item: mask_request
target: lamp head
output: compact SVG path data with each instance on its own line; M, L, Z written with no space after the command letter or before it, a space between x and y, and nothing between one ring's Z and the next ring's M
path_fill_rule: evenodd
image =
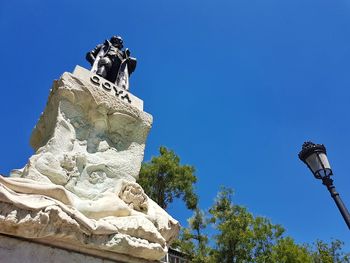
M302 149L298 155L300 159L301 160L305 163L312 172L314 176L318 179L322 179L330 176L333 174L327 157L326 150L325 146L322 144L316 144L310 141L304 143L302 146Z

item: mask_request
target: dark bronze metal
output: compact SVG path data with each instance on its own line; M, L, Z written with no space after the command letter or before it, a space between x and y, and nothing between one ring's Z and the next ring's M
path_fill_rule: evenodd
M336 190L335 186L333 184L333 180L330 176L334 174L330 168L325 168L318 154L322 153L326 154L326 147L322 144L315 144L309 141L303 144L302 149L298 156L309 168L317 179L321 179L324 186L325 185L330 193L336 204L343 218L349 229L350 229L350 214L345 205L341 199L339 194ZM314 153L316 153L319 160L324 170L327 170L327 174L325 171L325 176L321 176L317 171L313 171L309 165L305 160Z
M329 176L322 179L323 185L325 185L330 193L332 198L333 198L341 214L349 229L350 229L350 214L345 205L340 197L339 193L337 192L335 186L333 185L333 181Z
M308 142L304 142L302 146L302 149L298 155L300 159L304 162L305 162L306 158L310 156L312 154L316 152L322 152L326 154L326 149L324 145L322 144L316 144L310 141L306 141Z
M136 58L130 57L130 49L123 49L123 39L119 36L112 36L109 40L105 40L105 42L96 46L95 48L86 54L86 58L88 62L92 65L91 71L120 87L121 87L127 90L129 89L129 78L131 74L135 71L137 62Z

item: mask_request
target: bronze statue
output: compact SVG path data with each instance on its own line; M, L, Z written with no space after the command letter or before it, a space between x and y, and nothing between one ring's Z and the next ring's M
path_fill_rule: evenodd
M105 40L105 42L96 46L93 50L87 53L86 58L92 66L91 71L122 88L129 90L129 79L130 75L134 72L137 63L136 58L130 57L130 52L127 48L123 51L123 39L119 36L112 36L109 40Z

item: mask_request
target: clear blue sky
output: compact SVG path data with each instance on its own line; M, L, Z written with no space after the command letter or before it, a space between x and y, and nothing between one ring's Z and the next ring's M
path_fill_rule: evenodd
M326 144L335 175L335 183L345 203L350 207L350 174L349 170L350 126L350 3L346 0L286 0L239 0L115 1L62 0L58 1L0 1L0 55L1 88L0 173L8 174L11 169L23 167L32 153L29 143L31 131L44 108L52 81L66 71L72 71L77 64L88 67L84 54L113 34L121 35L134 56L138 58L138 66L131 80L131 92L145 101L145 110L154 116L154 124L147 142L145 160L157 154L159 145L164 145L174 150L181 158L183 163L195 165L199 181L197 187L203 210L211 205L221 184L235 189L235 202L248 207L255 215L263 215L284 226L289 234L299 242L311 242L317 239L339 238L347 243L346 249L350 251L349 231L325 187L315 180L307 169L296 157L305 139ZM189 213L178 202L168 210L185 225Z

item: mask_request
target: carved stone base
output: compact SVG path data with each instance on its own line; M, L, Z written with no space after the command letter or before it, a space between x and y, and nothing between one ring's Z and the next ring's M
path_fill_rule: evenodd
M45 240L45 245L40 243L43 240L38 240L34 242L31 240L22 239L10 236L0 235L0 257L3 262L10 263L24 263L22 262L31 263L63 262L86 263L116 263L114 262L123 263L148 263L153 262L134 258L127 256L114 253L102 253L98 251L91 250L87 251L83 248L78 250L75 246L74 251L65 244L55 244Z
M123 254L125 258L137 258L140 260L124 262L150 262L163 258L179 230L179 223L145 194L141 186L136 183L143 158L146 139L152 123L152 116L142 110L142 101L126 91L120 90L104 80L81 67L77 67L73 74L65 73L54 84L51 90L47 105L32 134L31 143L35 151L24 168L15 170L7 177L0 176L0 233L38 241L69 249L112 259L119 258Z

